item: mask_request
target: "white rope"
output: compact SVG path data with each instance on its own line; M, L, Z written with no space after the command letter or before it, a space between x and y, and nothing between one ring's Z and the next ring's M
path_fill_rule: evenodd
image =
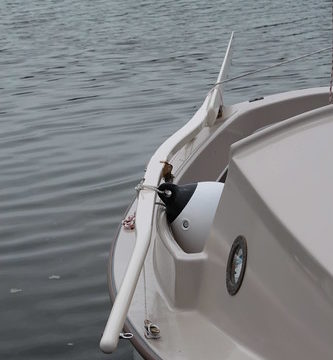
M147 301L147 294L146 277L145 267L145 263L144 261L143 268L143 273L144 289L144 299L145 315L145 319L148 319Z
M143 268L143 272L144 292L144 305L145 311L144 330L144 334L147 339L159 339L160 337L160 330L158 326L150 321L148 316L147 295L147 282L145 266L145 262L144 261Z
M321 49L292 59L287 60L262 68L246 73L239 75L235 77L223 80L214 84L214 85L210 91L214 90L218 85L233 81L237 79L243 78L248 76L268 70L277 67L308 57L322 52L327 51L333 48L333 44L332 46L324 48Z
M144 336L148 339L159 339L160 337L160 330L158 326L148 319L148 315L147 294L147 282L145 266L145 262L144 260L142 269L143 273L144 296L144 310L145 314L144 325ZM165 194L167 196L169 195L168 190L162 191L157 188L157 187L150 185L145 185L143 184L144 180L143 178L140 183L135 187L138 195L141 190L151 190L156 192Z
M143 183L139 183L135 188L135 190L139 192L139 191L144 190L150 190L154 191L158 193L165 193L165 191L160 190L156 187L151 185L144 185Z
M163 190L161 190L157 187L156 186L148 185L143 184L144 178L135 188L135 189L137 192L137 197L141 190L151 190L157 192L155 193L163 194L167 197L173 196L171 190L167 189Z

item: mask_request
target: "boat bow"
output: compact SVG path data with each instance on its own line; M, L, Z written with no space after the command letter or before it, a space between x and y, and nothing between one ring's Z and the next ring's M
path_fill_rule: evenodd
M160 146L151 159L147 167L143 184L143 189L139 191L136 215L136 243L125 275L121 286L117 295L110 314L100 343L100 347L104 352L109 353L113 352L117 347L119 339L131 302L147 253L151 240L153 221L154 217L156 193L152 190L144 187L145 185L158 187L162 176L163 164L161 161L169 161L175 153L195 137L200 132L203 127L213 125L223 104L222 99L222 80L226 78L228 65L230 63L233 34L232 32L229 42L225 57L215 86L209 93L202 105L190 121Z

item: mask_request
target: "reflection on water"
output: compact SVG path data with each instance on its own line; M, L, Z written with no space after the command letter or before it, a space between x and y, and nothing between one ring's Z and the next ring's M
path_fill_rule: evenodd
M330 2L302 1L212 1L205 3L198 1L98 1L76 0L16 1L0 0L0 169L0 296L1 302L0 357L6 359L103 359L108 357L99 351L98 342L110 308L106 279L107 258L113 235L150 155L163 140L189 119L215 81L231 30L236 32L232 76L330 45ZM226 91L226 101L233 102L290 89L328 85L331 55L324 54L228 84ZM124 341L111 359L126 359L131 358L132 348Z

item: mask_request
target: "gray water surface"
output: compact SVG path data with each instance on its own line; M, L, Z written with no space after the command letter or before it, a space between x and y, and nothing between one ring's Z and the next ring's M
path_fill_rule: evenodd
M107 260L110 245L124 211L134 194L134 187L142 176L146 163L157 146L191 117L203 100L217 76L231 31L236 31L235 37L232 76L329 46L331 42L331 2L310 0L204 1L110 1L67 0L61 1L14 1L0 0L0 305L0 359L131 359L133 350L126 341L121 341L118 351L110 356L100 353L98 345L110 308L106 278ZM331 54L327 53L228 84L225 91L226 101L230 103L278 92L314 86L329 86Z

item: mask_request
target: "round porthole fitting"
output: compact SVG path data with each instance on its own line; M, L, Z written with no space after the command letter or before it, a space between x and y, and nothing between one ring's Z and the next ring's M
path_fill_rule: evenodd
M236 294L239 290L241 286L245 272L247 259L247 245L245 237L239 235L234 241L231 248L228 259L226 275L226 284L228 292L232 296Z

